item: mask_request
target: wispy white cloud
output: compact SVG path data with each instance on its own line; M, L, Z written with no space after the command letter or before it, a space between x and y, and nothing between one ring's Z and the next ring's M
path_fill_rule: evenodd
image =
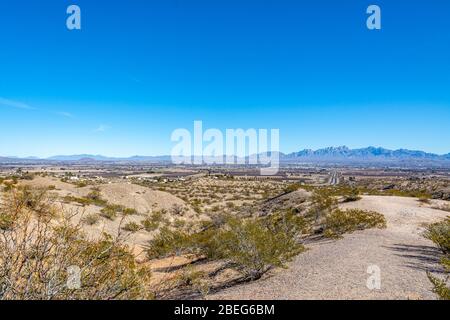
M15 108L20 109L30 110L34 110L37 109L25 103L8 99L1 97L0 98L0 106Z
M64 117L70 118L74 118L74 115L68 112L60 111L61 112L56 112L56 114Z
M93 131L96 132L104 132L110 129L110 127L106 125L102 125L104 124L100 125Z
M132 81L136 83L141 83L141 80L135 77L131 76L130 79Z

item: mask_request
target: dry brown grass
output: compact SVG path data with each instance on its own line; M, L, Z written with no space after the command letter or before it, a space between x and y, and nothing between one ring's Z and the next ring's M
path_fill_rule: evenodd
M152 298L147 285L151 274L149 269L136 263L135 257L124 243L121 233L115 237L105 234L97 240L89 240L83 232L81 225L73 225L69 213L60 211L45 191L26 188L18 188L6 194L0 210L1 225L0 232L0 300L18 299L23 300L89 299L129 299ZM69 270L75 266L80 272L80 287L72 287L68 285Z

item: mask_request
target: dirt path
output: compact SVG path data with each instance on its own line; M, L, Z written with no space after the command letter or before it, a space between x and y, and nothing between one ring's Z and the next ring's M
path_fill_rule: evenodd
M425 271L440 272L438 258L439 252L432 243L421 236L423 223L430 223L444 218L450 213L425 207L416 200L411 198L368 196L357 202L346 204L344 208L358 208L377 211L384 214L388 222L387 230L367 230L348 235L337 241L324 241L308 245L309 250L297 257L287 270L280 270L270 278L249 284L230 288L209 297L213 299L261 299L265 300L278 299L436 299ZM367 279L371 276L367 272L368 266L379 266L381 273L381 290L371 290L366 287Z

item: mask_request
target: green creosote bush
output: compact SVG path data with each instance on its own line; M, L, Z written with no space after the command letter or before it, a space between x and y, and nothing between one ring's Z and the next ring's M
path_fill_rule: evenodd
M193 254L211 259L219 259L230 263L234 268L242 273L244 279L251 280L257 279L274 267L285 267L285 263L303 251L304 247L298 242L298 237L306 227L304 219L287 212L283 212L269 217L243 220L233 217L227 217L222 225L209 224L203 231L191 234L183 231L166 228L162 228L157 236L148 243L147 250L148 257L152 259L184 254Z
M99 214L100 216L110 220L113 221L114 221L121 212L123 207L118 205L107 205L106 207L102 208Z
M439 222L429 225L425 231L424 236L428 239L434 242L442 251L446 255L450 254L450 217L447 217L443 222Z
M332 238L338 238L347 233L351 233L358 230L362 230L372 228L377 228L381 229L386 228L387 225L386 220L383 215L376 212L356 209L352 209L344 210L336 209L326 216L324 224L324 236Z
M87 225L92 225L90 226L97 224L99 220L99 215L97 214L90 214L82 218L82 222Z
M14 217L11 213L7 213L1 212L0 215L0 230L4 230L5 231L10 230L13 226L14 221Z
M74 183L77 188L83 188L89 185L88 184L86 181L78 181Z
M336 208L338 203L336 198L330 195L326 190L322 189L318 189L313 192L311 199L311 206L309 210L307 215L309 219L314 220L315 224L321 223L325 216L330 213Z
M168 220L164 217L167 213L167 211L163 209L161 210L155 211L148 217L141 222L142 225L146 231L151 232L156 230L162 225L167 225L169 224Z
M147 217L149 218L144 219L141 223L143 227L147 232L151 232L156 230L159 228L160 224L160 222L158 221L154 221L151 217Z
M142 228L138 223L134 222L128 222L123 228L123 230L133 233L138 232Z
M360 200L361 198L359 194L359 190L356 188L350 188L346 190L342 194L343 198L343 202L352 202Z
M426 238L434 242L441 250L444 255L441 260L441 263L444 269L445 274L446 274L444 278L439 278L434 276L430 273L427 273L429 279L434 287L433 292L437 294L441 300L450 300L449 273L450 275L450 217L447 217L444 221L440 222L434 223L428 226L424 234Z
M110 204L105 200L101 198L101 194L99 188L92 188L90 192L86 196L82 198L70 196L64 196L63 201L67 203L74 202L78 203L83 206L93 205L98 206L102 208L99 215L110 220L115 220L119 214L126 215L134 215L139 213L136 210L131 208L127 208L121 205Z

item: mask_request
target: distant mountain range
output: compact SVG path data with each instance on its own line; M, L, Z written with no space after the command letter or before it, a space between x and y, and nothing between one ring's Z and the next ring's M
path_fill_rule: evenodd
M450 154L440 155L421 151L404 149L392 150L379 147L371 147L356 149L351 149L345 146L331 147L316 150L306 149L297 152L286 154L280 152L280 161L286 163L321 162L328 162L351 163L355 162L362 163L373 163L398 162L427 163L434 162L450 164ZM82 154L77 155L58 155L43 159L34 157L21 158L13 157L0 157L0 163L59 162L149 162L154 163L171 161L171 157L167 155L163 156L135 156L122 158L114 157L107 157L102 155Z
M130 157L108 157L101 155L80 154L82 155L62 155L54 156L44 159L40 160L61 161L104 161L108 162L115 161L144 161L157 162L162 161L162 162L171 160L171 156L138 156L138 155Z
M0 157L0 163L13 163L44 162L117 162L121 161L136 162L164 162L171 161L171 156L142 156L122 157L124 158L116 157L109 157L101 155L83 154L78 155L59 155L46 158L30 157L23 158L8 156L10 157Z
M423 151L411 150L405 149L391 150L379 147L371 147L356 149L350 149L344 145L339 147L332 147L316 150L307 149L294 153L283 155L282 158L287 159L324 159L322 160L331 159L364 160L445 160L450 160L450 154L440 155L431 153L427 153Z

